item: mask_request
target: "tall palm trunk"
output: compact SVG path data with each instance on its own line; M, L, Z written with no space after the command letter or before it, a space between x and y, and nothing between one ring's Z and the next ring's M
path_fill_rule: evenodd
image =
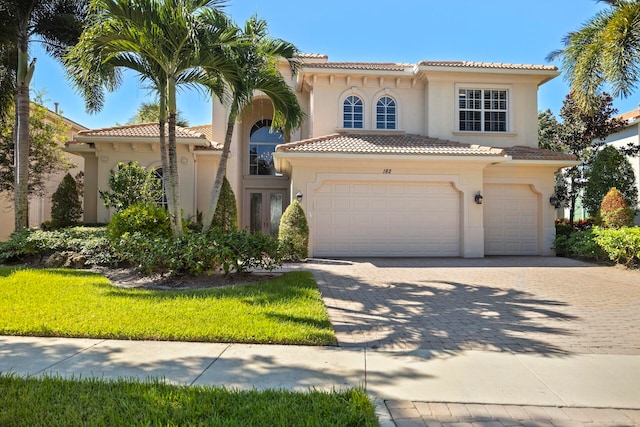
M205 216L203 222L203 229L202 231L205 235L211 227L220 195L223 182L226 173L226 169L235 122L236 115L234 107L229 115L223 148L214 183L211 191L210 202Z
M171 218L173 232L176 237L183 233L182 222L182 216L179 189L179 180L177 159L176 136L176 113L177 109L176 102L176 83L175 78L169 76L167 89L168 119L168 147L169 179L171 190L169 193L171 200L169 200L169 210Z
M15 220L15 230L19 231L28 227L28 190L29 168L29 150L30 146L29 133L30 102L29 93L30 82L35 68L35 60L28 64L28 38L27 23L21 26L18 44L17 82L15 96L17 129L15 135L15 148L14 152L15 162L15 181L14 192Z
M166 135L166 121L167 117L166 110L166 96L161 93L159 102L160 104L158 122L159 120L159 139L162 173L163 197L169 200L168 192L169 190L169 181L168 172L169 168ZM171 226L173 232L173 222L171 222Z

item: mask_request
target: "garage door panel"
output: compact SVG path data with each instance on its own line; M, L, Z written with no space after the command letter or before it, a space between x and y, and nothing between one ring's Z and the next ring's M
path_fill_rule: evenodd
M528 185L512 184L487 184L484 188L484 217L485 255L538 255L538 198Z
M352 183L338 182L326 182L314 193L314 255L322 256L458 256L460 251L459 195L450 184L438 183L397 182L391 183L363 182Z

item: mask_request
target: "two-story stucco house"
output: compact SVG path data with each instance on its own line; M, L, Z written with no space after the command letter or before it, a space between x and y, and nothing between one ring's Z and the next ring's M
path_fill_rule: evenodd
M275 234L283 211L292 200L298 198L306 213L310 228L310 255L317 257L373 256L419 256L550 255L554 234L554 207L548 202L554 191L554 171L575 163L569 155L537 149L537 87L560 74L552 66L437 61L423 61L416 64L331 62L323 55L302 55L303 65L295 76L283 62L282 73L294 89L307 118L300 130L287 137L270 129L273 110L269 99L259 92L236 124L227 175L237 197L240 226ZM152 124L80 132L67 149L86 158L85 198L85 221L108 221L110 214L97 197L97 190L107 188L108 171L120 161L137 160L144 166L159 168L158 131ZM206 209L225 131L227 110L214 100L212 127L181 129L178 140L182 203L187 216Z

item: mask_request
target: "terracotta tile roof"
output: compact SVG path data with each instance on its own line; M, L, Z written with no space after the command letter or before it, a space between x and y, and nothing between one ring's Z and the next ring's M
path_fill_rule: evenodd
M617 118L621 120L629 120L633 119L640 118L640 109L635 109L621 114L616 117Z
M441 67L468 68L487 68L502 69L535 70L557 71L559 69L555 66L549 65L521 64L502 63L484 62L456 61L420 61L418 65L420 66Z
M307 63L302 66L305 68L338 69L351 70L380 71L404 71L408 68L413 68L415 64L401 63L377 63L355 62L322 62L318 63Z
M280 145L276 147L276 152L307 153L337 153L360 154L405 154L459 156L504 156L504 150L474 145L410 134L333 134L327 136L299 141Z
M302 58L309 58L322 59L326 59L329 57L325 54L315 53L299 53L295 56Z
M134 138L159 138L159 127L157 123L143 123L139 124L136 124L89 130L85 130L78 132L78 136L87 137L87 136L104 137L121 137L125 138L129 137ZM176 126L176 137L181 138L204 139L209 141L204 133L187 128Z
M207 124L205 125L191 126L186 129L204 134L207 140L211 142L211 147L202 147L199 149L206 149L221 150L223 146L223 142L219 142L214 140L213 135L213 128L211 124Z
M515 147L503 148L506 154L512 157L513 160L550 160L571 161L575 161L576 159L575 155L555 151L536 148L523 146L513 146Z
M420 61L417 66L436 67L466 68L501 69L514 70L557 71L558 67L551 65L521 64L504 63L482 62L458 61ZM404 71L415 68L415 64L407 63L393 63L389 62L383 63L355 62L319 62L317 63L309 63L303 64L305 68L333 69L356 70L379 71ZM315 58L316 56L309 56Z

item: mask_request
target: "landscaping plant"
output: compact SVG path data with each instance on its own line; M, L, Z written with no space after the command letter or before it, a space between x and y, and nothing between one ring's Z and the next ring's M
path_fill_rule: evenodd
M218 228L223 231L226 232L237 230L237 208L235 195L228 180L227 180L226 175L223 180L222 186L213 219L213 227Z
M69 173L67 173L52 196L51 221L52 228L62 228L76 225L80 219L82 214L81 192L77 182Z
M232 272L243 273L253 269L273 270L283 264L277 240L260 232L250 233L245 230L238 230L225 233L215 228L206 235L189 231L178 237L158 235L153 236L139 232L124 233L120 238L114 240L114 248L121 260L126 261L145 273L163 273L197 275L204 273L210 274L220 272L227 274Z
M637 206L638 198L638 190L635 183L636 181L634 170L624 154L611 145L608 145L598 152L592 165L586 172L587 182L585 188L583 200L584 206L591 215L597 215L600 205L608 191L613 187L617 188L622 195L628 206L633 208Z
M171 232L168 211L152 202L140 202L129 206L121 211L115 213L107 227L108 236L112 241L116 241L126 233L139 233L145 236L162 236L166 237L171 235Z
M601 203L599 213L600 225L605 228L617 228L632 226L634 222L634 214L633 209L629 208L623 196L617 188L613 187L607 193Z
M119 162L116 167L110 171L109 180L109 191L104 191L100 190L99 194L107 208L113 208L119 212L124 210L130 206L137 203L156 203L163 197L162 184L153 171L149 171L135 162L130 162L126 163Z
M298 261L306 258L308 254L309 228L304 211L298 202L294 200L285 211L281 219L279 229L279 239L282 245L285 258L294 261Z
M595 241L603 250L608 256L610 260L623 264L628 267L640 263L640 227L625 227L617 229L608 229L596 227L594 230L594 237Z
M0 243L0 263L23 261L33 258L42 259L57 252L71 252L84 256L86 265L112 265L116 263L116 257L108 238L105 227L71 227L62 229L49 231L39 230L24 230L13 233L8 241Z

